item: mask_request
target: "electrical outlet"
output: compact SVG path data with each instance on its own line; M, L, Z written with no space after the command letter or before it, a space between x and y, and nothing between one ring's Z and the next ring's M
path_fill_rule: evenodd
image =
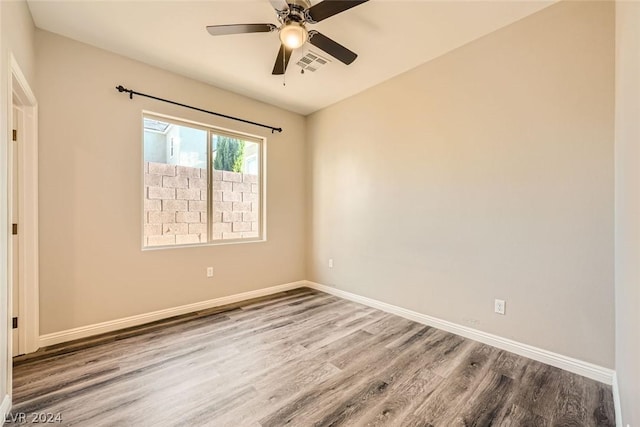
M333 268L334 265L333 260L331 257L328 261L328 264L329 268Z
M504 300L496 299L495 298L494 312L503 315L505 314L505 309L506 303Z
M208 278L214 277L213 276L213 267L207 267L206 273Z

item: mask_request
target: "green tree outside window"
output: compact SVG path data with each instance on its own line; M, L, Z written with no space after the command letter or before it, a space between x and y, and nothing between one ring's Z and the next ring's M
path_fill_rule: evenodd
M214 169L223 171L242 172L242 169L244 161L245 141L225 136L217 135L216 154L214 161Z

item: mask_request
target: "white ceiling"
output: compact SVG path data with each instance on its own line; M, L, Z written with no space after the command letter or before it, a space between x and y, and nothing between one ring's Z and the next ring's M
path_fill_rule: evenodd
M277 32L212 37L204 30L207 25L239 23L277 23L275 13L268 0L169 1L94 1L90 0L56 1L28 0L29 6L36 26L116 53L305 115L344 99L546 7L554 1L502 0L498 1L416 0L373 0L311 26L359 54L357 60L349 67L336 60L314 73L300 74L300 68L295 64L305 49L319 51L309 44L293 53L286 76L286 86L282 86L284 77L271 75L279 44Z

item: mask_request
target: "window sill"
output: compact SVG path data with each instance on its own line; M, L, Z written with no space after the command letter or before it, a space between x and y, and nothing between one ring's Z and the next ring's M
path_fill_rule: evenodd
M142 252L151 251L172 249L193 248L198 248L216 246L222 246L242 244L263 243L267 242L267 238L258 238L256 239L246 239L236 240L218 241L203 243L185 244L175 245L157 246L141 247Z

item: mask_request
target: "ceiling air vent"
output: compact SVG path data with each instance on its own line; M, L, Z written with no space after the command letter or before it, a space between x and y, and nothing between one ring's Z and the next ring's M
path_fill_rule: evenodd
M314 72L320 68L326 65L331 62L330 60L317 54L316 52L308 51L297 63L302 69L307 71Z

